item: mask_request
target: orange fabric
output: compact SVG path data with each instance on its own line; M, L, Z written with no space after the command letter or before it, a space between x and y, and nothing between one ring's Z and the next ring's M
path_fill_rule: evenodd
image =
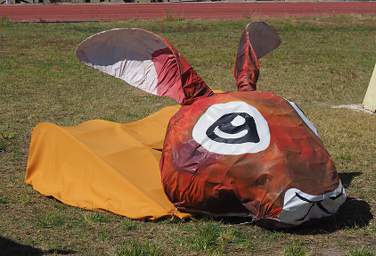
M43 195L52 196L66 204L93 210L101 209L134 219L157 219L164 216L176 216L180 218L190 217L189 214L179 212L167 198L162 187L159 168L159 162L167 124L172 115L178 110L178 106L167 107L144 119L126 124L122 124L100 120L89 121L74 127L63 127L48 123L41 123L33 130L27 167L26 182Z

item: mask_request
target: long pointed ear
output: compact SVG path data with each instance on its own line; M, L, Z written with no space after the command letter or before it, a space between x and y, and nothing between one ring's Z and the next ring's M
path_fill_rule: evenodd
M282 41L276 31L270 26L263 22L255 22L248 24L242 34L239 45L234 70L234 76L238 90L241 91L256 90L256 84L258 79L260 66L259 59L279 46Z
M213 94L212 90L208 87L184 58L167 40L151 32L140 29L114 29L96 34L83 41L78 47L76 51L76 55L81 61L90 66L103 72L118 78L124 81L130 85L155 95L162 96L167 96L175 100L181 104L189 104L198 97L209 96Z

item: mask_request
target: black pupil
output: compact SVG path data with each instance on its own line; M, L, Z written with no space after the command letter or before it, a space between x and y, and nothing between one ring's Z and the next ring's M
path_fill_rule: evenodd
M238 113L232 113L226 114L221 117L210 126L206 132L206 135L211 139L217 142L225 143L230 144L240 144L250 142L254 143L258 143L260 140L257 130L254 118L247 113L240 112ZM244 119L244 123L238 126L234 126L231 122L238 116L242 117ZM219 136L215 133L216 127L222 132L229 135L227 139ZM235 136L243 131L247 131L247 133L240 137Z

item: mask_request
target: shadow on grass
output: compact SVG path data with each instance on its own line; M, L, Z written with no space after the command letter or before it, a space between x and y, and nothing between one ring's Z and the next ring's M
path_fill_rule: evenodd
M289 227L274 221L264 220L256 222L255 224L266 229L281 232L305 235L320 234L332 233L338 230L353 228L359 228L368 226L373 217L370 206L367 202L359 199L348 197L344 204L340 208L337 213L333 216L317 220L313 220L295 227ZM226 224L251 224L252 222L249 217L242 218L240 217L232 217L228 218L214 218ZM351 185L352 180L356 177L361 175L361 172L348 172L344 173L339 173L339 175L344 187L347 188Z
M307 223L300 226L285 230L285 232L290 233L305 235L319 234L332 233L338 230L353 228L359 228L363 227L368 226L369 222L374 218L370 210L370 205L366 202L362 200L354 198L349 197L334 216L333 216L318 220L313 220Z
M338 230L346 229L351 228L359 228L367 226L373 218L371 211L370 206L367 202L359 199L348 197L344 204L340 207L338 211L335 215L325 218L317 220L312 220L299 226L295 227L274 229L282 232L305 235L319 234L332 233ZM340 178L344 187L347 188L351 185L353 179L356 177L361 175L361 172L343 172L338 174ZM268 222L263 223L258 223L260 227L268 228Z
M51 254L66 255L70 255L75 254L75 251L71 250L54 249L46 250L46 251L27 245L20 244L16 242L6 238L0 236L0 256L7 256L11 255L24 256L39 256Z
M344 187L347 188L351 185L352 180L356 177L361 175L361 172L343 172L338 174L341 180Z
M274 221L264 220L256 222L255 224L268 230L287 233L304 235L323 234L332 233L344 229L366 227L373 218L369 204L362 200L349 197L334 216L332 216L316 220L312 220L296 227L287 226ZM226 224L253 224L249 217L228 217L226 218L211 218Z

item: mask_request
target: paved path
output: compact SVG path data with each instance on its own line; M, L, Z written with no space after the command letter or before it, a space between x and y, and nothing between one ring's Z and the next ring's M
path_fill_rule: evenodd
M309 16L322 15L345 14L367 14L376 15L376 2L343 2L293 3L288 3L284 2L270 3L244 2L240 3L208 2L203 3L166 3L136 4L134 3L126 4L46 4L0 5L0 16L7 16L11 21L32 22L59 22L82 21L101 21L133 19L134 18L145 19L162 18L168 16L177 17L181 17L189 19L240 19L253 16Z

